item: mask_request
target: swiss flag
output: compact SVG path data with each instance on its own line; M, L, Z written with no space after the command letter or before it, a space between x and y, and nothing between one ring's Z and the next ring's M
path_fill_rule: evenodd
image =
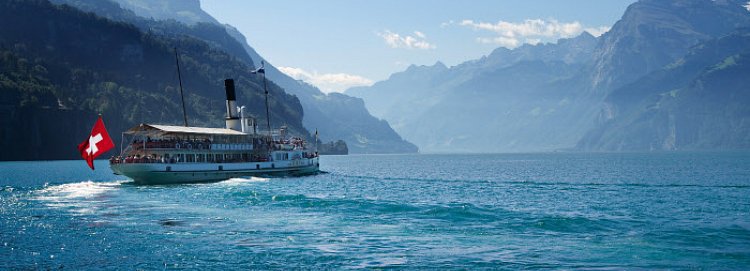
M114 144L111 139L107 132L101 117L100 115L98 119L94 126L88 139L84 140L81 144L78 145L78 149L81 154L82 158L86 161L91 169L94 170L93 160L100 155L114 147Z

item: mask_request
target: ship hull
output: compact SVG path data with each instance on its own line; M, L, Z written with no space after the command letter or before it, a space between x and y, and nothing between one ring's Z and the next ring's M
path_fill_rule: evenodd
M137 184L150 185L213 182L239 177L262 176L299 176L315 174L319 172L319 166L318 157L287 161L259 162L225 163L128 163L112 164L111 168L117 174L129 177Z

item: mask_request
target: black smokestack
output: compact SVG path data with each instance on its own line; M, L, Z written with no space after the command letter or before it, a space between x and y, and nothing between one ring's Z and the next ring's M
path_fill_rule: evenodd
M232 79L226 79L225 81L226 99L229 101L236 101L235 89L234 80Z

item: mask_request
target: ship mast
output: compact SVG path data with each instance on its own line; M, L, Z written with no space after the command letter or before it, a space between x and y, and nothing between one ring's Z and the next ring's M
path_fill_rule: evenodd
M267 127L269 135L269 137L272 141L272 132L270 122L270 117L269 102L268 97L269 99L269 93L267 89L267 84L265 74L264 65L264 61L261 61L261 67L253 72L254 73L258 73L262 74L263 79L263 83L265 94L265 101L267 120Z
M179 82L181 99L182 103L182 109L183 113L184 125L186 127L188 127L185 105L181 76L178 53L177 51L177 47L174 48L176 62Z

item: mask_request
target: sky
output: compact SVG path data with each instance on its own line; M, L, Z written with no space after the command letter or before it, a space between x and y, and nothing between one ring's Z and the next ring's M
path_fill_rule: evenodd
M425 0L321 0L317 1L301 0L252 1L244 0L200 0L203 9L221 22L233 25L247 37L249 45L268 61L287 74L317 86L324 92L341 92L352 86L368 85L386 79L393 73L405 70L410 65L434 65L438 60L449 67L487 55L498 47L515 48L524 44L554 42L559 39L577 36L584 30L598 36L607 31L622 15L632 0L475 0L467 1Z

